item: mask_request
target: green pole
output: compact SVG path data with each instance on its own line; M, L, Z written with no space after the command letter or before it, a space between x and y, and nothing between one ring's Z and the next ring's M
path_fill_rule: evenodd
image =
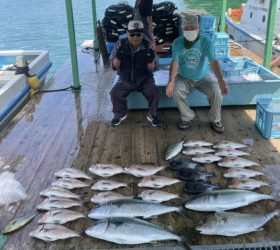
M221 32L225 32L225 17L227 2L227 0L223 0L222 3L221 15L220 30Z
M100 48L99 47L97 36L97 29L96 31L97 26L97 22L96 7L96 0L92 0L92 11L93 21L93 25L94 31L93 29L94 37L94 48L96 49Z
M269 69L272 58L272 46L274 30L276 14L277 4L277 0L270 0L270 4L269 9L267 24L266 41L265 47L264 58L263 66Z
M71 56L72 69L73 81L72 89L77 90L78 90L81 88L79 78L78 64L76 47L75 32L74 24L73 11L72 4L72 0L65 0L66 6L67 17L68 27L69 40Z

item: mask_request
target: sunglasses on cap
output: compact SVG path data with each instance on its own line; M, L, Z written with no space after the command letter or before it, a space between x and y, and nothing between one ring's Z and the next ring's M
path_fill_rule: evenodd
M138 36L136 37L140 37L144 34L142 33L129 33L129 36L131 37Z

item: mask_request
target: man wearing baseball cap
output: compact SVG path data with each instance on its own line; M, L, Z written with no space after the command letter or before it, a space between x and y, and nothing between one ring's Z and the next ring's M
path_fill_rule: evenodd
M128 37L120 40L117 44L112 63L113 69L118 70L120 78L119 79L110 92L114 117L111 122L111 126L118 126L121 122L127 118L128 109L127 106L127 99L126 99L130 92L135 91L141 92L148 101L149 111L147 115L147 120L155 127L161 127L162 124L157 114L157 109L159 101L159 91L155 84L153 73L156 65L155 62L155 54L150 45L149 42L143 39L143 35L144 27L142 21L129 21L127 32Z
M181 119L178 123L178 127L183 130L185 130L190 127L195 116L195 114L192 109L188 106L187 99L187 94L189 93L195 88L204 93L207 97L211 107L209 113L210 126L216 133L224 133L224 127L221 120L221 110L222 96L228 94L228 87L223 78L219 64L215 57L214 48L211 40L207 37L199 33L199 24L197 16L193 15L186 15L182 24L183 34L184 35L174 40L172 47L172 61L170 66L169 79L166 89L166 95L174 99L180 112ZM209 64L218 81L212 79L209 75L210 69Z

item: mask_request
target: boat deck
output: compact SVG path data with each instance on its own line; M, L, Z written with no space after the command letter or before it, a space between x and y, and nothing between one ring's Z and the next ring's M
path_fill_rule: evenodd
M146 119L147 110L129 111L127 120L118 127L114 128L109 125L112 118L110 97L109 93L115 73L99 64L97 73L92 56L85 54L79 53L79 68L82 90L75 94L70 91L46 93L34 96L15 118L0 133L0 170L8 165L10 171L16 172L16 177L26 189L29 198L20 205L9 212L1 212L0 226L5 225L10 220L26 214L36 213L36 205L43 201L38 192L48 187L55 180L54 173L63 168L74 166L88 173L89 165L97 163L114 163L122 165L151 163L161 165L166 163L164 159L165 152L168 146L184 137L188 139L200 139L212 142L217 142L223 139L233 140L239 142L245 139L254 139L253 152L251 159L263 164L280 164L280 140L267 140L263 138L254 126L255 116L255 106L236 106L223 108L222 115L226 131L221 135L215 133L209 128L208 117L208 108L195 108L196 119L191 129L185 132L177 129L175 123L178 119L178 111L174 109L159 109L159 114L164 123L163 128L153 128ZM221 245L226 244L280 241L280 218L274 218L264 226L264 230L237 237L205 236L198 234L194 229L194 222L174 213L150 219L155 223L166 227L179 235L185 235L188 239L190 245ZM38 213L31 223L9 235L3 249L7 250L20 249L32 250L45 249L98 249L127 248L132 247L113 244L86 236L49 243L29 237L29 233L37 227L37 222L42 213ZM49 88L64 88L71 85L72 79L70 61L59 70L53 82L49 84ZM275 206L275 202L269 201L263 201L235 211L258 213L271 211ZM132 184L132 188L117 190L124 194L137 194L140 190L137 186L138 178L125 175L119 175L110 179L125 181ZM182 194L183 200L171 200L168 204L181 205L189 196L182 193L183 183L162 189L170 192ZM75 191L83 196L86 202L81 211L88 213L89 209L95 206L89 202L94 192L88 188ZM82 219L66 225L81 233L93 223L90 219ZM206 170L215 172L217 177L211 180L215 183L226 184L225 179L221 177L224 170L219 169L213 164L208 164ZM137 247L166 247L178 245L174 242L160 242L153 244L145 244ZM191 212L195 219L205 218L206 213ZM172 177L173 172L166 170L159 174ZM259 191L271 194L271 188L263 188ZM244 54L245 50L235 50L235 55Z

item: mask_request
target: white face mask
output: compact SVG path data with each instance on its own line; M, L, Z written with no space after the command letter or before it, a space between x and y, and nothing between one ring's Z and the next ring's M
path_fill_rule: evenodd
M195 41L198 35L198 30L191 30L187 31L184 31L184 36L186 40L191 42Z

